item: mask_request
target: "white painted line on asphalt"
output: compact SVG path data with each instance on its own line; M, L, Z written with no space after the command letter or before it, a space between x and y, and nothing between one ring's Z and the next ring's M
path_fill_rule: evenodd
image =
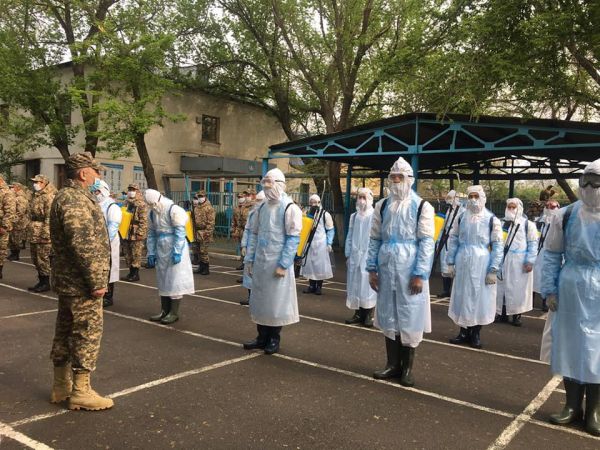
M531 424L551 429L558 431L569 433L581 437L600 441L600 437L594 436L588 433L569 426L564 426L556 425L546 422L531 418L528 423Z
M242 284L238 284L234 285L231 285L219 287L209 288L197 290L196 289L195 293L202 292L217 290L230 289L230 288L239 287L244 287L240 285Z
M227 360L210 365L182 372L155 380L125 389L109 395L107 397L112 399L128 395L140 391L148 389L183 378L202 373L254 358L261 355L258 353L251 353L243 356ZM37 415L11 423L10 427L17 427L25 425L61 415L70 412L67 408L49 413Z
M56 309L51 309L49 310L45 310L33 312L24 313L11 315L0 317L0 321L2 319L9 319L34 315L44 314L46 313L55 312L58 310Z
M538 394L526 407L503 431L494 442L488 448L488 450L501 450L507 447L519 432L532 418L532 417L547 400L562 380L561 377L554 376L544 387Z
M2 443L2 436L9 438L18 442L24 445L29 448L39 450L52 450L52 448L47 445L28 437L24 434L15 430L10 426L4 423L0 422L0 447Z
M385 385L404 390L458 405L501 416L511 418L515 418L515 414L510 413L461 400L445 396L440 394L411 387L405 387L397 383L384 380L378 380L366 375L318 363L280 354L275 354L276 357L287 360L337 373L366 381Z

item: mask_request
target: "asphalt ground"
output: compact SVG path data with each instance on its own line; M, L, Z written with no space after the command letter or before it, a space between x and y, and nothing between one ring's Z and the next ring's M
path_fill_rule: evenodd
M241 343L256 336L255 326L249 319L248 309L238 303L247 293L236 281L240 274L235 260L212 257L211 276L195 275L197 293L182 300L180 321L169 327L148 322L147 317L160 309L153 270L142 269L140 283L117 282L114 306L104 311L105 327L98 367L91 380L95 390L116 400L114 409L97 412L71 411L48 402L52 373L49 357L56 313L56 294L32 294L26 289L35 282L35 272L26 253L19 263L6 263L0 286L0 449L29 448L353 448L564 449L600 449L600 440L585 433L581 423L563 427L548 424L547 416L561 408L564 394L560 380L551 376L548 366L537 360L545 314L537 308L523 316L522 328L498 323L482 328L483 350L447 344L458 330L447 316L447 299L432 298L432 332L417 349L414 366L415 388L404 388L396 382L376 381L370 375L385 364L384 338L378 330L346 325L342 322L352 314L345 306L344 266L338 261L335 279L325 283L322 297L300 293L307 281L300 279L297 283L301 322L283 329L280 353L272 356L242 350ZM431 278L432 293L439 292L439 279Z

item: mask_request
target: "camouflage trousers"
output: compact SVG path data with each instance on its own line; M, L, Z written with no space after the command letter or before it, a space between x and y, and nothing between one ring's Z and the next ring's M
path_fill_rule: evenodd
M194 246L194 250L198 257L199 262L208 264L209 262L209 256L208 254L209 244L204 242L195 242Z
M51 251L52 247L50 243L30 243L32 261L38 272L42 276L50 276L51 272L50 259Z
M90 372L95 370L103 331L103 319L102 298L59 296L58 307L54 338L51 352L51 356L54 366L64 366L70 363L74 371Z
M23 241L26 239L26 230L14 230L10 234L9 242L9 246L10 250L15 251L21 251Z
M10 234L6 233L2 235L0 235L0 266L3 266L5 262L8 253L9 239L9 235Z
M140 241L122 240L122 246L127 267L140 268L143 255L145 241Z

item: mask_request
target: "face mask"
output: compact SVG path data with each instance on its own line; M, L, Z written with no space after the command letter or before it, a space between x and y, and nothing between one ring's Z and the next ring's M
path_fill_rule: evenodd
M99 190L100 186L99 182L102 181L98 178L96 178L95 177L94 182L91 186L89 186L90 193L91 191L92 193L98 190Z
M33 185L33 189L37 192L41 191L42 187L41 184L37 183Z
M408 197L408 195L410 191L410 186L407 182L404 182L400 183L392 183L390 186L390 191L392 195L400 200L403 200Z
M516 217L516 210L512 210L507 208L505 211L505 219L508 221L515 221Z
M550 217L557 215L559 208L553 209L544 208L543 216L544 215Z
M356 207L358 211L365 211L367 208L367 200L365 199L359 198L356 203Z
M128 193L128 197L131 198L131 199L136 198L136 192L134 191L129 191Z
M476 213L480 212L481 210L480 204L479 203L479 199L478 199L472 198L474 199L468 199L467 204L467 206L471 212Z
M104 202L104 196L101 194L95 194L97 200L100 204L103 200Z
M194 205L198 205L199 204L199 200L197 199L193 199L192 202Z
M596 208L600 207L600 189L593 187L589 185L588 186L579 188L579 195L581 199L585 206L592 208Z
M245 203L246 199L244 198L238 198L238 204L240 204L240 205Z
M202 204L206 202L206 197L199 197L198 201L199 201L200 204Z

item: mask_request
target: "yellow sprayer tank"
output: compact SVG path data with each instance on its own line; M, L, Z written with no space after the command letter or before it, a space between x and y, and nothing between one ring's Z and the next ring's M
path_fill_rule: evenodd
M313 225L314 219L303 214L302 223L302 227L300 235L300 239L299 244L297 250L297 255L299 258L302 254L306 245L309 235Z
M437 213L434 217L434 241L437 241L439 238L444 225L445 218L444 214L440 213Z
M118 230L120 235L121 239L127 239L130 237L128 236L133 214L128 211L126 206L121 207L122 213L122 220Z
M191 211L187 211L186 213L188 217L188 220L185 227L186 229L186 237L189 243L191 243L195 242L195 237L194 233L193 220Z

